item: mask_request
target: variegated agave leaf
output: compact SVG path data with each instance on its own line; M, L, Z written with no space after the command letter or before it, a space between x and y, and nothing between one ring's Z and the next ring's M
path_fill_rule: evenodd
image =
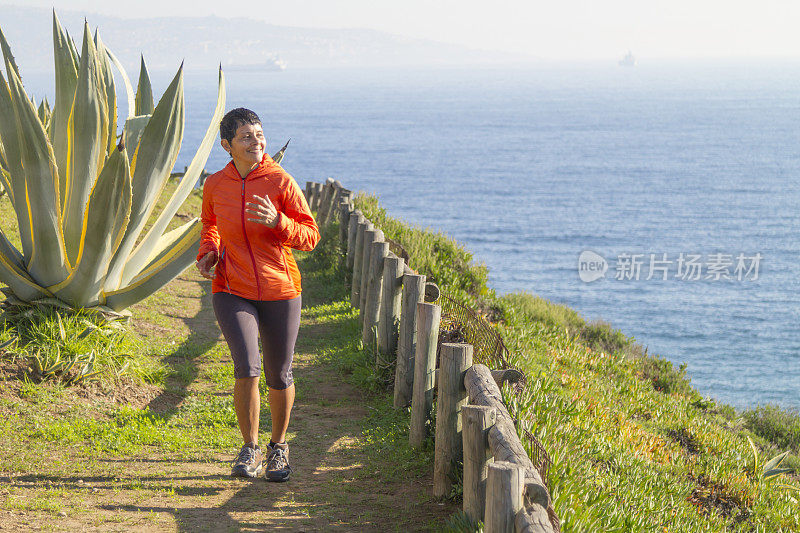
M116 140L117 110L116 90L112 70L112 64L106 50L106 48L100 37L99 33L96 29L94 39L99 67L99 71L101 78L101 85L105 92L106 113L108 125L108 131L107 135L108 143L106 157L115 150Z
M101 67L88 24L85 23L82 49L78 73L78 78L72 110L67 124L68 138L68 161L65 169L66 177L63 225L64 238L69 258L74 262L77 256L80 245L82 225L91 188L104 164L107 151L109 120L107 113L106 91L102 79Z
M58 174L52 147L45 131L32 105L25 95L21 82L12 69L9 73L12 102L17 119L16 124L18 130L21 162L24 170L25 194L15 194L15 198L19 199L16 206L17 213L26 211L30 225L31 251L26 266L30 275L44 286L50 286L63 280L70 272L61 231L61 215L58 198Z
M143 55L141 57L140 73L135 100L135 115L152 115L155 109L151 83Z
M78 67L77 54L73 55L74 45L71 38L61 25L58 18L54 12L53 19L53 29L55 72L55 100L49 129L50 137L54 150L57 166L60 170L60 196L63 210L63 203L66 197L67 176L66 171L68 159L69 136L68 123L74 100L78 77Z
M290 138L283 147L274 155L272 157L275 163L280 164L284 157L287 148L291 140Z
M51 117L51 111L46 97L41 101L37 110L37 114L43 126L47 131Z
M11 198L26 198L25 174L22 166L20 140L20 132L17 126L17 120L11 90L2 74L2 69L0 69L0 141L3 147L3 155L5 162L5 170L4 177L10 182L5 185ZM31 225L30 214L28 209L15 209L24 256L30 258L32 250ZM6 60L6 65L13 65L5 53L9 50L1 29L0 32L0 41ZM13 70L13 66L9 71Z
M106 48L106 53L111 61L117 68L123 79L126 92L128 107L128 118L133 117L135 114L134 100L135 98L132 86L129 78L122 64L110 50Z

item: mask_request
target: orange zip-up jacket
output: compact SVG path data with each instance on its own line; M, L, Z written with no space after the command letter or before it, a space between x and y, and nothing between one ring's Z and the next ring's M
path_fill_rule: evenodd
M210 251L216 251L218 256L212 288L213 293L226 292L253 300L283 300L295 298L301 292L301 276L290 249L313 250L321 237L305 198L295 180L266 154L260 164L242 179L232 161L220 171L208 177L204 185L201 218L202 226L198 260ZM255 202L253 194L261 196L267 195L278 212L278 222L275 228L247 220L250 216L245 211L247 202Z

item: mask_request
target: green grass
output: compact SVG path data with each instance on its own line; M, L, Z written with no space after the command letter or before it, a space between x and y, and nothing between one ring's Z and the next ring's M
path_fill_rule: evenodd
M509 409L521 419L519 430L529 428L541 441L553 460L548 483L563 531L800 531L800 493L790 485L798 485L798 479L784 475L766 482L754 468L753 454L746 436L754 439L762 457L769 458L784 450L797 451L800 424L797 413L768 406L741 413L701 396L690 385L685 364L677 368L665 359L643 351L631 338L604 322L588 322L573 310L523 292L498 297L486 287L485 266L472 264L470 254L444 236L389 218L374 198L357 196L357 207L391 238L400 241L411 255L411 265L436 279L444 291L466 299L471 307L486 311L511 352L511 361L528 375L528 386L521 399L509 399ZM469 530L460 516L454 516L444 529ZM789 457L783 465L800 466L797 455Z

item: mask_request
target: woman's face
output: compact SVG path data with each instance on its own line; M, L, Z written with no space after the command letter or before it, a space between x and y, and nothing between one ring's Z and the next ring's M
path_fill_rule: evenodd
M224 138L222 142L224 148L228 150L233 159L235 164L251 166L257 165L262 160L266 143L261 124L243 124L238 128L234 137L229 143Z

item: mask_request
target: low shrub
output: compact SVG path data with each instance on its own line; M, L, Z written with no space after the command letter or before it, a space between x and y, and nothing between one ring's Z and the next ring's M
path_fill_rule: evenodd
M686 395L691 394L693 390L690 383L690 379L686 374L687 366L684 362L676 369L673 363L665 359L655 355L648 355L648 356L637 359L639 370L641 377L651 382L655 390L668 394L679 393Z
M613 328L609 323L601 321L595 321L584 326L580 332L580 336L590 348L608 353L623 352L629 351L634 343L634 338L626 336L619 330Z
M757 435L775 444L782 449L790 449L796 453L800 452L800 414L796 409L786 410L774 405L769 404L746 410L742 413L747 428Z

